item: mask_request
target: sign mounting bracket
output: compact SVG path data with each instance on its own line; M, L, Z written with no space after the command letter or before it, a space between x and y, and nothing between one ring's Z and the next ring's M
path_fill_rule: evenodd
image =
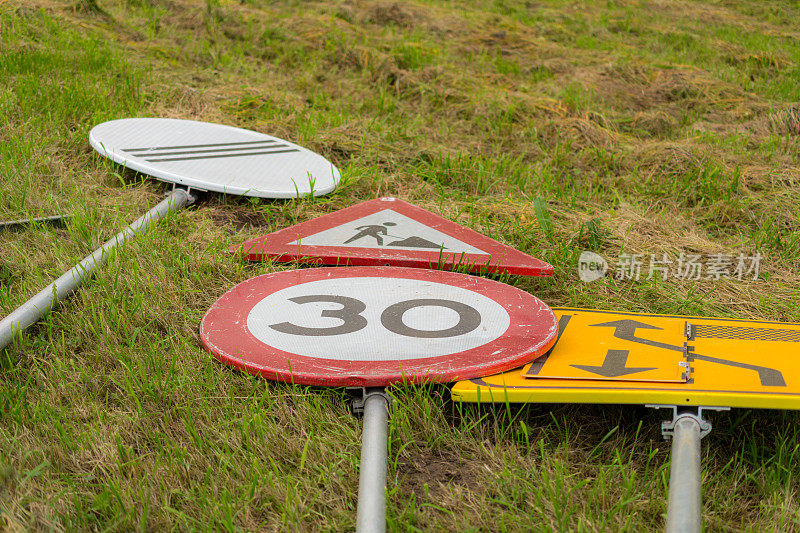
M357 395L352 404L353 414L363 416L362 445L360 465L356 532L360 533L385 531L386 486L388 466L388 442L389 414L391 410L392 400L383 387L348 388Z
M662 435L665 440L669 440L674 436L675 428L679 421L683 419L690 419L697 423L700 430L700 439L706 436L712 431L712 424L707 420L703 418L703 411L726 411L730 409L729 407L706 406L690 407L671 405L650 404L645 407L656 409L668 408L673 410L672 420L662 422Z
M364 407L370 397L377 396L383 399L386 405L387 411L391 412L393 401L390 395L386 393L383 387L350 387L345 390L354 395L351 406L352 415L360 416L364 416Z
M701 438L711 433L712 424L703 418L703 410L725 411L730 407L717 407L699 406L685 409L675 405L650 405L646 406L654 409L667 408L672 409L672 420L662 422L662 434L666 440L672 438L669 490L666 521L666 529L667 533L688 532L701 532L702 526L701 474Z
M189 204L193 203L197 200L199 191L189 186L176 183L172 183L172 192L173 192L179 189L185 191L189 199Z

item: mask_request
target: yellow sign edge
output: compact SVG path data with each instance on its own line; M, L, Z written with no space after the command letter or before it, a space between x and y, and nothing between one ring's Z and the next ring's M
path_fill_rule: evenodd
M686 391L630 388L607 390L597 386L581 387L573 387L554 385L540 385L525 387L510 387L487 384L480 379L474 379L467 390L459 390L456 385L451 391L453 401L477 403L558 403L581 404L630 404L634 405L657 404L702 406L707 405L747 408L784 409L800 410L800 394L789 394L785 395L765 393L737 392L737 396L732 396L730 392L691 390Z

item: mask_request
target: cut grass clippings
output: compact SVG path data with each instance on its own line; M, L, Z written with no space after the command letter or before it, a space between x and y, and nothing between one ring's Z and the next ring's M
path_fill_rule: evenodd
M97 123L122 117L159 116L218 122L276 135L321 153L342 169L342 187L327 197L285 201L206 195L196 206L173 215L114 255L108 266L60 308L0 354L0 530L344 530L354 528L360 433L344 392L270 383L218 365L200 345L197 325L207 308L234 284L287 265L241 262L224 253L230 245L378 196L397 196L547 261L557 268L553 279L510 278L505 280L553 305L800 322L800 45L800 10L793 2L443 2L207 0L5 0L0 12L0 221L74 213L66 229L40 225L0 236L0 313L6 315L160 200L164 185L111 164L90 150L87 132ZM388 521L393 530L661 530L669 472L669 444L660 438L661 413L633 406L480 406L451 403L446 385L392 389ZM800 528L800 417L792 412L739 409L713 416L714 430L703 442L704 521L708 530L792 530ZM580 283L576 266L582 250L596 251L616 266L620 254L762 255L758 280L614 279Z

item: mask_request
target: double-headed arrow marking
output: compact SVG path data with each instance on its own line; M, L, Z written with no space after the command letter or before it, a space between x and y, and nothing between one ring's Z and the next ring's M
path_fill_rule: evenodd
M572 367L605 377L610 378L653 370L658 367L626 367L629 350L610 349L607 353L602 366L578 365L571 365ZM650 329L661 330L661 328L630 319L624 319L605 323L592 325L591 327L615 327L614 337L621 339L666 349L683 351L683 347L677 347L667 344L640 338L635 335L636 329Z
M608 350L608 351L602 366L576 365L571 365L572 367L609 378L647 371L656 369L656 367L626 367L627 358L629 354L629 350Z

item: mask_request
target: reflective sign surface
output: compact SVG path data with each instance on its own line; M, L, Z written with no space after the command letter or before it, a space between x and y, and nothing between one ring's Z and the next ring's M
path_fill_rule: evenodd
M585 351L597 349L591 341L590 324L626 320L632 320L665 330L680 324L684 329L684 339L688 352L689 377L687 383L664 383L624 380L530 378L520 369L489 377L458 382L452 389L453 398L460 401L479 402L609 403L699 405L764 408L800 409L800 324L696 317L653 315L578 309L556 308L555 312L561 323L560 339L548 355L548 359L563 359L564 365L583 356ZM651 367L658 369L675 364L670 352L677 353L680 347L677 343L665 343L659 349L664 357L655 356L648 360L637 360L637 368ZM646 328L631 335L623 334L613 349L633 351L646 338ZM581 321L563 320L567 316L580 317ZM585 324L581 327L571 328L570 324Z
M406 381L450 381L489 374L519 366L543 354L556 340L557 322L551 309L532 295L507 285L473 276L441 271L392 267L312 268L279 272L251 279L232 288L209 309L200 326L201 340L209 351L226 364L271 379L311 385L380 386Z
M590 379L595 380L671 382L684 382L689 378L684 322L675 319L660 321L657 325L626 316L600 316L589 313L563 313L559 319L561 333L571 333L561 335L558 342L558 354L543 356L524 368L523 375L528 378ZM561 356L562 353L569 353L570 357Z
M293 143L258 132L224 125L187 120L158 118L130 118L110 121L95 126L90 132L89 142L97 152L124 166L167 182L180 184L201 190L238 195L272 198L290 198L311 194L317 196L333 191L340 180L339 170L322 156Z

